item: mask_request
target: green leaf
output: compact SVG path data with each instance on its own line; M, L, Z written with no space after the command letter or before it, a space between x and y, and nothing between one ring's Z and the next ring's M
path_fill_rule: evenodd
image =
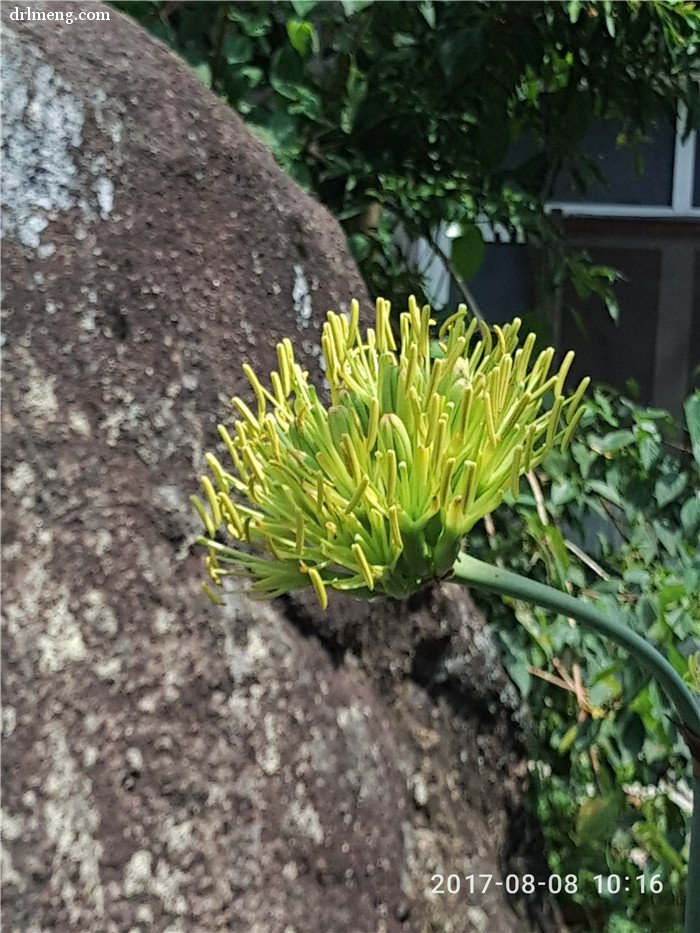
M593 479L588 481L587 486L603 498L624 509L625 504L619 493L608 484L598 480Z
M684 864L676 850L671 846L662 828L648 821L643 823L636 823L633 828L634 834L640 844L647 848L651 855L658 860L665 860L679 872L684 872Z
M150 33L163 42L171 46L177 46L177 34L173 28L168 24L158 21L148 25Z
M476 29L467 24L463 29L446 32L442 30L437 34L441 36L434 55L445 78L448 90L456 86L461 86L465 76L477 72L483 61L483 52L482 48L483 36L480 29ZM494 100L496 108L500 104ZM506 146L509 140L506 133Z
M319 48L319 43L315 28L312 23L301 20L290 19L287 23L287 31L290 42L295 51L304 59L308 57L313 52L317 52Z
M270 16L266 9L262 8L256 9L253 4L234 4L229 7L227 15L233 21L238 23L246 34L252 38L262 37L269 31L271 24ZM199 6L206 8L207 4L200 4Z
M643 722L640 716L633 713L621 717L622 722L624 722L619 737L618 743L623 751L632 759L636 758L641 752L644 742L646 733Z
M358 110L367 93L368 85L364 74L357 66L355 62L351 60L346 85L346 98L340 116L340 126L343 132L348 133L352 131Z
M200 81L207 87L211 87L212 73L210 65L203 61L202 63L192 66L192 70Z
M671 556L676 556L678 551L679 536L676 529L671 530L661 522L653 521L652 526L658 538L661 543Z
M353 233L348 238L348 244L356 262L361 263L367 259L371 253L371 244L367 235L359 233Z
M700 493L696 493L695 496L687 500L680 509L680 517L683 528L688 535L696 534L700 528Z
M460 236L452 240L452 252L451 256L453 265L460 278L465 282L469 282L477 272L483 261L485 246L481 232L475 224L462 225Z
M341 5L343 9L345 16L349 18L361 11L372 4L375 0L341 0Z
M576 497L577 493L577 489L575 485L565 478L552 484L550 496L553 504L559 506L566 504Z
M610 433L604 436L596 445L601 452L608 453L617 452L634 441L635 437L633 432L626 429L622 429Z
M662 611L666 609L668 606L682 598L686 592L685 586L681 584L672 584L661 589L659 593L658 600L659 606Z
M424 0L420 3L419 8L420 12L431 29L435 28L436 21L435 10L432 0Z
M577 725L572 725L567 731L559 743L557 750L561 755L567 754L574 742L577 736L578 729Z
M298 95L303 78L303 68L299 57L289 46L277 50L271 59L270 76L270 83L274 90L282 96L289 99L295 99Z
M610 401L601 391L597 390L594 397L594 404L599 408L600 416L612 427L619 428L619 421L614 412Z
M597 458L597 454L584 444L579 441L575 441L571 448L571 452L574 459L580 469L581 477L586 480L593 465Z
M244 64L252 59L253 51L252 41L247 36L239 34L231 34L226 37L224 44L224 57L229 65Z
M606 290L602 294L603 300L610 317L615 324L619 323L619 318L620 314L619 303L613 292Z
M619 681L612 673L603 673L589 689L589 700L593 707L603 707L620 696L621 688Z
M689 478L685 472L679 473L671 473L660 476L655 483L654 496L659 507L662 508L676 499L686 487Z
M687 427L690 435L693 455L697 463L700 465L700 392L696 392L685 401L684 409Z
M529 694L532 680L532 676L529 671L527 662L509 659L508 668L508 675L524 698Z
M609 33L612 38L614 38L616 33L616 29L614 17L612 12L606 12L605 17L606 26Z
M582 4L581 0L571 0L567 5L570 22L574 25L578 20L581 12Z
M295 13L300 17L304 17L318 5L319 0L291 0L291 5Z
M324 124L325 121L320 97L312 91L304 87L298 87L296 95L296 100L289 106L289 112L293 114L302 114L307 117L315 123Z
M661 444L653 437L649 435L645 435L639 443L639 451L642 464L645 470L648 472L657 460L661 452Z
M251 65L240 68L239 73L241 77L246 79L249 88L256 88L264 78L264 73L262 69ZM248 108L250 108L250 103L248 102Z
M599 797L583 801L579 808L576 823L576 835L580 844L603 840L607 841L610 837L611 828L616 825L619 814L619 801L616 796Z
M656 622L658 611L655 601L648 595L643 595L638 602L636 607L635 614L639 622L642 631L646 631Z
M287 108L289 114L302 114L315 123L326 125L321 102L319 95L304 83L302 62L299 55L289 46L276 52L272 59L272 64L270 74L270 83L274 89L279 94L291 102Z

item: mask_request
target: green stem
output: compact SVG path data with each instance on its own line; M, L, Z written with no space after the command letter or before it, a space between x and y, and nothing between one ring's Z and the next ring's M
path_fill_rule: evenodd
M453 579L457 582L525 600L574 618L587 627L611 639L624 648L654 676L669 698L685 728L700 740L700 704L679 675L664 656L649 642L625 624L603 614L588 603L541 583L481 561L462 553L455 564ZM685 933L698 933L700 929L700 780L696 777L694 781L693 810L686 901Z

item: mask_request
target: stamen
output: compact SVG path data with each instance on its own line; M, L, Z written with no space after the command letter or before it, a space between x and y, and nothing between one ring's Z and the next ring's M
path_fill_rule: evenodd
M263 388L260 383L255 373L250 365L246 363L242 367L244 373L248 379L255 394L258 405L258 414L260 420L264 417L266 410L266 401Z
M216 605L221 606L225 605L223 599L213 592L207 582L202 582L202 589L206 596Z
M223 469L217 458L211 453L205 454L205 459L216 480L220 490L227 493L230 484L224 473Z
M370 590L374 590L374 577L368 562L360 544L358 543L353 543L351 549L356 560L360 571L364 579L367 586Z
M217 528L213 521L211 515L206 510L200 499L196 495L192 495L189 497L191 503L197 512L206 528L207 532L210 537L215 537Z
M319 600L322 609L325 611L328 606L328 598L326 588L322 579L318 571L314 568L308 568L306 572L307 572Z
M397 552L401 552L403 549L403 543L398 516L398 509L396 505L392 505L389 509L390 535L390 540L392 545Z
M208 476L202 476L200 479L210 505L212 517L215 527L218 527L221 523L221 514L218 499L210 480Z
M291 374L286 349L283 343L278 343L276 347L279 369L279 376L281 381L283 398L287 399L291 391Z
M569 351L565 356L560 368L554 390L555 397L561 395L564 385L565 380L575 355L573 351Z
M359 485L343 511L347 514L352 513L365 492L369 483L369 478L365 475L362 479Z
M564 433L561 443L561 452L565 453L571 441L574 432L585 411L585 408L579 408L570 421Z

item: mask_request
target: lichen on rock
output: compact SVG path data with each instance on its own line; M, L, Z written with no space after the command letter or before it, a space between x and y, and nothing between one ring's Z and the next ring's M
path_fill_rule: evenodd
M2 231L4 236L17 238L25 247L39 248L42 244L42 235L52 218L60 213L77 208L84 223L93 223L98 217L107 220L114 208L114 184L106 158L92 153L84 144L84 127L88 114L95 119L101 112L97 106L101 99L97 92L81 92L61 77L36 45L20 38L11 26L4 25L2 66L3 102L2 116L4 159L2 194ZM116 123L110 128L113 134L119 130Z

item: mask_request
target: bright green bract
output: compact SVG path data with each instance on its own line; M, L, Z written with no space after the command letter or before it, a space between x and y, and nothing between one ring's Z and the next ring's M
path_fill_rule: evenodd
M364 595L404 596L451 572L464 537L477 521L497 507L509 489L517 497L520 476L537 466L555 445L566 447L582 412L580 404L589 380L585 378L570 397L564 395L564 382L574 354L567 353L558 371L551 372L554 352L549 348L531 360L536 337L530 333L519 348L520 319L493 329L471 317L463 305L442 326L432 341L430 309L411 302L399 319L400 350L391 329L389 301L377 300L376 327L360 331L358 303L353 300L349 317L329 312L321 341L330 391L330 406L324 405L296 360L288 338L277 346L279 371L271 374L271 389L263 387L249 365L243 367L257 399L257 414L240 397L232 400L239 415L232 432L218 426L230 459L225 467L213 454L206 454L212 477L201 477L206 501L191 497L207 531L198 541L207 549L206 564L213 582L221 587L227 575L247 579L251 596L268 598L312 585L325 609L328 587Z

